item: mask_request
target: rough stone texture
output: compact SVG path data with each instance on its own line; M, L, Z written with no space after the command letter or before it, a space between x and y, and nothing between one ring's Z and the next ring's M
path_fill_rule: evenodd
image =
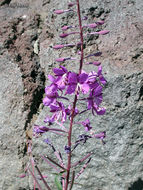
M73 189L106 190L143 190L143 155L142 151L143 145L143 63L143 14L143 0L119 0L115 1L107 0L102 1L88 0L90 1L82 0L81 5L84 15L88 16L90 23L96 20L105 19L105 24L103 28L111 30L109 35L97 37L87 37L85 45L85 50L87 55L91 52L102 51L102 55L99 59L102 63L108 83L104 91L104 104L107 109L106 116L93 117L90 113L86 115L89 116L92 124L97 132L104 130L107 131L106 145L104 146L97 140L92 140L84 147L78 148L76 154L72 156L75 161L91 149L95 153L88 167L79 180ZM57 43L74 41L76 37L69 37L68 40L59 39L58 35L61 31L61 26L75 23L76 16L72 13L56 16L52 13L54 9L63 9L68 1L64 0L60 1L54 0L30 0L21 1L15 0L2 0L0 3L1 30L0 28L0 61L0 95L1 99L0 110L1 121L0 122L0 172L1 176L0 185L0 189L5 190L25 190L32 189L32 183L31 178L27 178L19 179L18 177L23 171L28 159L26 144L26 132L34 123L38 124L42 124L45 117L48 113L46 108L42 108L42 100L44 92L45 78L52 68L58 65L54 60L59 56L72 55L78 52L76 48L59 51L53 51L52 46ZM33 141L33 153L39 161L39 153L48 153L52 154L45 144L41 142L41 138ZM53 135L49 133L48 137L56 140L57 147L61 148L61 144L65 140ZM40 167L44 174L48 171L53 171L40 159L41 166ZM67 65L68 69L78 69L77 63L73 62L71 66L70 61ZM73 131L75 137L84 131L78 128ZM85 70L89 71L94 68L86 66ZM51 184L52 188L56 189L52 182ZM85 119L85 115L79 119ZM50 175L48 180L54 176Z

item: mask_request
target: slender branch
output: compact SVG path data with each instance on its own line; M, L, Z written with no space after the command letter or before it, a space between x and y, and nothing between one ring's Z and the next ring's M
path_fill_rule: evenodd
M42 156L42 158L46 158L57 166L64 170L66 170L66 169L56 162L49 157L47 156Z
M51 189L48 185L43 176L41 173L41 172L36 164L35 167L37 170L43 182L48 190L52 190Z
M81 49L81 53L80 64L79 69L79 73L80 75L82 70L83 64L83 60L84 56L83 51L83 38L82 23L81 19L80 10L79 0L77 0L77 11L79 22L80 35ZM74 116L76 104L77 102L77 94L75 94L73 105L72 113L71 115L70 126L68 134L68 146L71 147L71 143L72 129ZM68 188L69 182L70 171L71 167L71 151L68 155L67 173L66 177L66 181L65 190L69 189Z
M43 190L42 189L35 176L33 173L30 169L29 167L28 169L29 171L35 181L37 185L39 190Z
M72 167L74 167L78 165L79 164L80 164L85 160L93 154L91 153L90 153L85 156L85 157L78 161L73 164Z
M75 171L72 172L72 177L70 186L69 190L73 190L72 189L74 183L75 175Z
M56 167L54 166L56 165L54 165L47 159L43 156L41 154L42 159L46 162L59 173L60 173L60 170Z

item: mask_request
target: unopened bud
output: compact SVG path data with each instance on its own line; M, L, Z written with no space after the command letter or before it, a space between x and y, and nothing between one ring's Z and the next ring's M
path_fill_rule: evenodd
M62 27L62 30L66 30L72 27L73 26L66 26Z
M56 61L59 62L64 62L65 60L65 58L57 58Z
M66 37L70 34L65 33L59 35L61 36L59 37L64 38Z
M66 58L57 58L56 61L59 62L63 62L67 60L76 60L76 58L68 57L64 57Z
M74 10L68 9L66 10L55 10L54 13L57 14L63 14L63 13L72 11Z
M88 18L89 17L85 16L81 19L83 20L87 20Z
M60 14L64 13L64 10L57 10L53 12L56 14Z
M97 24L95 23L91 23L93 24L84 25L83 27L96 28L97 26Z
M97 35L95 34L101 35L105 35L109 33L111 31L107 30L102 30L104 31L95 32L87 33L87 35Z
M53 49L60 49L64 47L64 45L57 45L53 46Z
M74 3L70 2L69 4L68 2L68 7L71 7L75 5L77 3Z
M100 62L97 61L93 62L89 62L85 64L92 64L98 66L102 63Z
M99 21L97 22L96 23L96 24L101 25L105 24L104 23L104 21Z
M76 45L74 44L65 44L63 45L62 43L61 45L57 45L53 46L53 49L60 49L66 47L74 47Z
M60 34L60 37L63 38L67 37L68 35L80 33L78 32L74 31L76 32L64 33Z
M103 30L103 31L98 32L98 34L104 35L109 33L111 31L107 30Z

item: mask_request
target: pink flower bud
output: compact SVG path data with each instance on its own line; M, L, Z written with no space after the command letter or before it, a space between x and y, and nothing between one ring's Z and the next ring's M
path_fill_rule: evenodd
M97 24L95 23L91 23L93 24L84 25L83 27L96 28L97 26Z
M96 24L101 25L105 24L104 23L104 21L99 21L97 22L96 23Z
M65 60L65 58L57 58L56 61L59 62L64 62Z
M57 58L56 61L59 62L63 62L67 60L76 60L76 58L70 57L66 57L64 58Z
M61 14L65 12L64 10L55 10L54 13L57 14Z
M96 33L103 35L110 33L109 32L111 31L107 30L104 30Z
M105 35L107 34L111 31L108 30L102 30L104 31L95 32L87 33L87 35L96 35L94 34Z
M102 63L100 62L96 61L91 64L98 66Z
M97 26L97 24L95 23L91 23L93 24L89 24L88 27L92 28L96 28Z
M72 11L74 10L68 9L66 10L55 10L54 13L57 14L63 14L63 13Z
M70 34L65 33L59 35L61 36L59 37L64 38L66 37Z
M53 46L53 49L60 49L66 47L74 47L76 45L74 44L65 44L63 45L62 43L61 45L57 45Z
M76 32L64 33L60 34L60 37L63 38L67 37L68 35L80 33L78 32L74 31Z
M64 47L74 47L76 45L74 44L65 44Z
M68 7L71 7L75 5L77 3L74 3L70 2L69 4L68 2Z
M26 177L26 174L22 174L18 177L22 178Z
M98 66L102 63L97 61L96 61L94 62L88 62L85 64L92 64Z
M62 30L66 30L70 28L70 26L66 26L62 27Z
M53 46L53 49L60 49L64 47L64 45L57 45Z

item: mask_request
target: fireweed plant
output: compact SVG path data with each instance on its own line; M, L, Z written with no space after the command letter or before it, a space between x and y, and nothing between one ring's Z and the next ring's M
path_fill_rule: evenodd
M47 132L52 132L58 135L62 135L67 138L67 141L63 148L67 157L66 163L62 158L62 154L58 151L56 149L49 138L44 140L51 148L58 160L58 162L49 156L45 155L41 155L41 158L54 169L57 173L55 180L56 185L58 190L71 190L78 177L82 174L91 160L92 156L92 152L90 152L75 163L72 163L72 155L75 150L79 145L83 145L92 138L96 138L101 140L104 145L104 139L106 135L105 131L102 131L98 134L94 133L92 127L88 118L82 121L75 122L75 118L82 114L86 112L90 112L94 115L101 115L105 114L105 109L99 105L102 103L102 92L103 88L106 83L106 80L103 75L102 70L101 64L99 61L87 62L89 57L96 57L101 55L101 52L94 53L84 57L84 39L88 35L104 35L110 32L108 30L96 31L84 34L84 28L95 29L100 25L104 25L104 21L98 21L94 23L88 24L83 24L84 20L87 20L87 17L81 18L79 0L74 3L68 3L68 8L65 10L55 10L54 13L58 15L67 13L68 12L72 12L77 13L78 19L78 24L75 26L62 26L62 33L58 36L61 38L66 38L70 35L75 35L79 36L79 43L63 44L59 44L52 46L55 50L64 48L77 46L80 50L78 54L79 59L75 59L74 57L62 57L55 59L59 64L59 68L53 68L53 75L49 75L48 78L51 84L45 87L45 97L43 101L44 106L48 107L52 115L45 118L45 126L35 125L33 129L33 134L36 138ZM48 184L45 179L48 176L43 176L34 159L32 156L30 141L29 144L28 149L31 156L31 162L33 167L32 171L28 165L26 169L28 171L26 172L31 174L34 180L34 190L36 185L39 190L43 190L39 183L39 179L42 180L45 186L44 190L45 189L52 190ZM77 73L73 71L69 71L61 64L67 60L76 60L79 64L79 69ZM77 140L74 142L72 142L72 130L75 125L83 126L84 134L78 134ZM86 73L83 68L85 64L91 64L95 67L97 67L97 72L93 71ZM77 106L77 101L83 101L86 106L86 110L79 110ZM75 170L78 165L83 164L80 171L76 174ZM69 104L70 100L69 99L70 94L74 98L70 106ZM69 127L64 127L65 123L68 119L69 123ZM38 178L34 172L35 167L38 173ZM55 122L57 128L51 127ZM68 31L73 29L77 31ZM66 100L68 105L65 105ZM20 176L24 178L24 175Z

